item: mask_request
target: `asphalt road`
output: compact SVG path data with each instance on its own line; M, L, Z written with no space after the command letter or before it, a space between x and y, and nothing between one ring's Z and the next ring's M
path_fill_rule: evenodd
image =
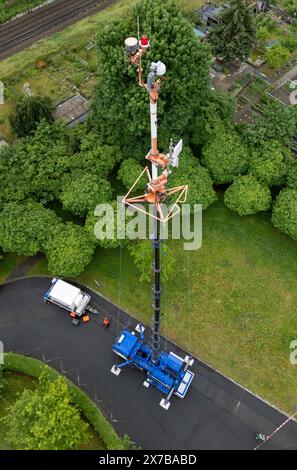
M255 445L255 432L270 434L286 417L265 403L204 364L197 359L191 369L196 373L192 386L184 400L173 398L169 412L158 406L162 394L153 388L147 389L142 386L144 376L140 371L130 370L123 372L117 377L110 373L110 368L116 361L116 357L112 351L112 345L116 334L123 325L134 327L135 321L99 295L92 295L95 308L100 309L100 314L93 316L92 321L77 328L73 327L67 312L53 305L48 305L43 302L43 295L50 285L50 280L46 278L30 278L23 280L15 281L0 287L0 339L4 342L5 350L24 354L48 361L50 365L65 373L74 382L80 385L104 411L120 434L127 433L137 445L145 449L196 449L252 449ZM261 449L297 449L297 424L292 422L276 435ZM107 311L112 318L111 328L107 330L101 326L100 320ZM176 347L168 343L168 348L180 354Z

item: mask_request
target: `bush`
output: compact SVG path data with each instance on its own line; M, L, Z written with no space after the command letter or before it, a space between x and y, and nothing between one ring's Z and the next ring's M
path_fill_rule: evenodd
M131 448L131 442L126 436L122 439L118 436L102 412L83 391L69 381L68 382L68 387L74 401L96 431L106 444L108 450L121 450ZM46 370L54 380L60 374L55 370L39 361L33 358L27 357L14 353L5 353L5 370L10 371L17 371L30 376L37 378Z
M276 199L273 209L272 218L272 222L274 226L291 237L295 240L297 240L297 190L295 189L286 188L281 191Z
M59 376L53 379L51 375L46 370L39 376L37 388L34 391L25 389L10 408L8 413L4 419L8 429L7 437L8 441L14 449L29 450L64 450L76 448L77 442L84 443L86 437L85 432L88 426L81 418L77 407L73 405L72 398L69 392L67 380L65 377Z
M94 243L106 249L116 248L127 243L125 236L125 231L121 232L120 224L118 225L118 220L124 219L123 223L127 224L129 221L128 213L122 205L116 201L112 201L110 205L106 206L105 210L99 213L97 211L89 213L86 218L85 228Z
M285 182L285 179L288 167L288 161L290 157L287 149L276 141L269 141L258 147L258 150L253 152L250 167L250 173L254 175L259 181L269 186L275 185L279 185Z
M283 68L284 66L289 60L291 56L290 51L281 45L275 45L266 51L265 56L265 58L267 62L272 68L277 70Z
M61 221L57 216L54 211L47 209L40 204L29 200L28 202L12 202L4 205L2 211L0 211L0 245L5 252L12 252L21 255L31 256L43 250L45 245L58 227L63 226Z
M297 191L297 161L294 161L289 167L288 171L287 180L287 185L289 188L296 189Z
M268 187L262 184L252 175L246 175L235 178L233 183L226 191L224 197L224 202L228 208L236 211L241 215L247 215L254 214L260 211L264 211L268 210L271 204L271 195Z
M221 122L217 120L209 140L204 146L202 150L202 157L201 162L209 171L213 179L216 184L224 184L232 181L234 177L245 172L248 166L248 152L240 137L235 130Z
M143 170L142 166L138 162L132 158L129 158L123 161L118 172L117 179L121 180L124 186L128 189L130 189L140 175ZM143 177L138 182L134 189L135 191L144 187L144 180L145 176Z
M83 272L86 266L91 262L95 247L95 245L87 232L83 227L71 223L67 223L58 227L51 239L45 244L45 252L48 259L48 269L52 274L60 276L76 276Z
M181 154L179 167L177 169L173 168L173 173L170 179L170 187L182 185L188 185L189 189L186 203L193 205L196 204L201 204L204 210L217 200L217 195L213 188L213 183L208 170L200 165L199 161L192 153L190 149L186 147Z
M112 193L111 186L108 180L98 178L98 177L89 173L87 173L81 175L81 176L72 180L64 187L60 198L64 208L76 215L83 216L88 212L93 211L98 204L107 202L111 199Z

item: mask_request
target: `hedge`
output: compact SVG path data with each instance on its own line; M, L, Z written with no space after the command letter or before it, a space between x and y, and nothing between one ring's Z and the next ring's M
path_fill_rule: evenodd
M69 390L75 403L78 406L82 413L102 439L104 442L108 450L120 450L131 449L131 442L128 436L126 434L123 438L119 437L102 412L88 396L88 395L75 385L68 379ZM10 352L5 354L4 369L6 371L16 371L35 378L38 378L42 372L46 370L52 375L53 379L60 375L56 370L36 359L18 354Z

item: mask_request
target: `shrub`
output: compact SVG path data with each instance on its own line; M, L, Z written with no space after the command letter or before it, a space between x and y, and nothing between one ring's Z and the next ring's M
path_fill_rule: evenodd
M235 178L233 183L226 191L224 197L225 204L228 208L236 211L241 215L247 215L254 214L260 211L264 211L268 210L271 204L271 195L268 187L262 184L252 175L246 175Z

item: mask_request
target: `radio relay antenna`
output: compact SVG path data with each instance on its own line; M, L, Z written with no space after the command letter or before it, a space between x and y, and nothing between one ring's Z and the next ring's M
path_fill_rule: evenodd
M121 364L112 366L111 372L118 376L123 369L135 367L146 372L146 379L143 384L147 388L152 384L166 396L160 400L160 406L167 410L170 405L170 399L173 394L180 398L184 398L195 375L188 368L195 361L188 355L183 359L173 352L160 351L161 270L160 253L160 223L166 223L180 211L180 204L186 201L188 186L184 185L168 189L167 186L169 177L171 173L170 167L177 167L179 162L179 155L182 150L182 139L175 147L171 139L169 151L166 155L158 151L157 128L157 108L159 95L166 70L165 64L160 61L151 63L146 83L143 78L142 58L150 47L150 40L143 34L139 40L139 19L138 21L138 38L128 37L125 41L125 50L132 66L136 64L138 71L138 84L147 91L149 95L151 136L151 148L145 157L147 161L151 163L151 170L146 166L124 198L123 203L136 209L154 218L155 226L152 242L154 253L154 259L152 270L154 275L153 292L153 307L154 311L151 341L150 345L145 341L144 328L141 324L136 325L135 331L123 330L114 343L113 351L125 360ZM144 194L139 196L132 196L135 187L143 175L147 175L147 186ZM165 216L161 207L166 199L175 194L176 199ZM143 203L153 206L153 211L147 210L138 204Z

